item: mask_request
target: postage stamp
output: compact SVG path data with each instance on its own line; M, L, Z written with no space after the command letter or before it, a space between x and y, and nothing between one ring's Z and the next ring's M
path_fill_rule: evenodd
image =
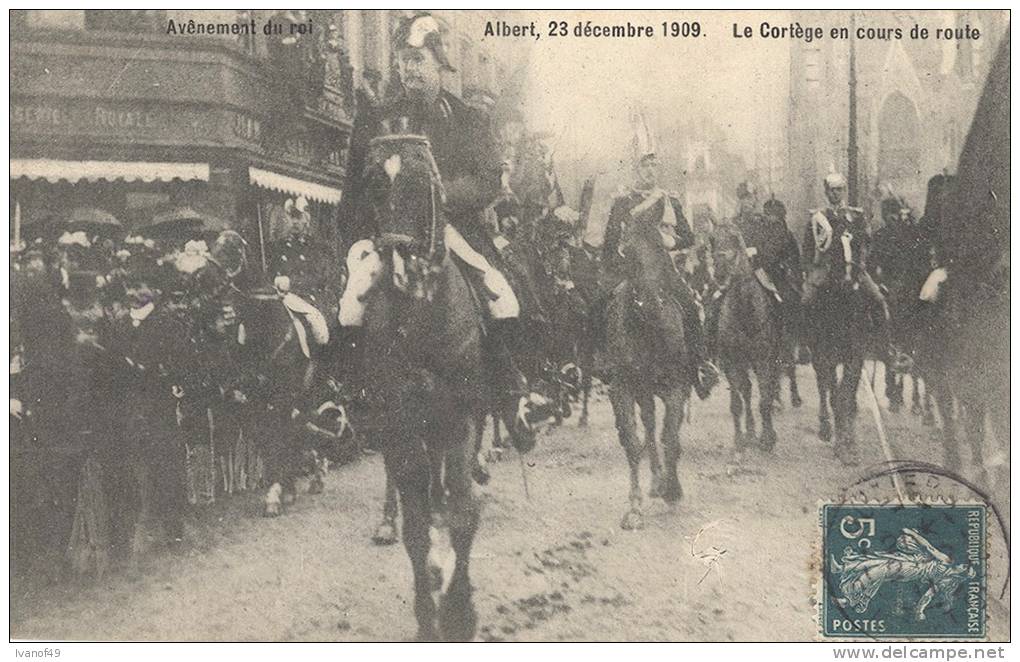
M980 639L986 637L987 577L987 512L985 504L950 504L906 503L898 504L825 504L821 511L823 557L820 614L821 635L826 638L915 638Z

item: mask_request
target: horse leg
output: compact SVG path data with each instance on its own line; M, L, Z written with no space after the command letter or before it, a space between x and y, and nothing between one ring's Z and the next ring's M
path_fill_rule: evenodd
M761 434L759 442L761 449L767 452L772 451L777 441L777 434L774 428L772 415L773 411L773 406L777 399L780 389L780 365L772 361L764 361L756 368L759 390L759 411L761 419Z
M491 475L488 468L488 458L493 451L492 446L485 448L484 437L485 420L487 416L486 411L483 409L476 414L476 419L473 427L474 441L474 459L472 465L472 475L474 480L480 485L487 485L491 478ZM494 415L493 419L494 425L498 425L498 420Z
M592 384L592 378L589 370L583 370L582 375L582 408L579 420L579 427L586 428L589 423L589 401Z
M610 399L620 442L624 449L630 469L630 508L621 521L621 527L626 530L643 529L642 498L639 479L639 469L643 449L637 440L635 416L635 398L628 388L621 384L622 380L616 379L610 387Z
M678 476L678 464L681 453L680 432L684 414L684 406L686 395L682 389L677 388L662 394L664 406L664 419L662 437L665 464L664 483L661 496L672 507L682 499L683 491Z
M859 463L856 441L856 430L855 426L857 411L857 392L863 368L863 353L858 353L844 364L843 374L835 393L834 414L836 421L837 447L837 455L844 465L853 466Z
M922 423L927 427L933 427L935 424L935 419L932 402L932 396L927 381L924 382L923 399L923 416ZM915 374L915 378L919 384L922 379L920 376Z
M819 398L819 431L818 435L820 440L827 443L831 441L833 433L831 419L830 403L835 371L835 366L831 366L826 362L820 361L816 351L814 367Z
M922 415L924 411L921 395L919 379L917 375L912 373L911 376L912 387L911 398L911 413L916 416Z
M972 464L975 469L975 477L977 485L988 485L988 474L984 456L983 449L986 433L986 424L985 420L986 410L984 403L977 399L968 399L964 407L967 415L966 422L966 436L971 449L971 458Z
M412 566L414 597L414 610L418 626L417 639L424 641L437 639L435 630L436 607L431 593L433 577L429 570L428 557L431 543L429 538L431 524L430 501L430 461L423 449L408 442L403 448L395 444L388 444L385 459L387 466L387 475L391 476L399 494L403 517L403 532L404 544Z
M734 450L736 454L740 454L743 450L745 443L745 438L743 433L742 420L744 408L741 392L739 386L739 378L738 371L733 367L727 364L724 369L729 387L730 399L730 409L734 430Z
M749 446L755 438L756 434L756 425L753 413L752 398L753 387L751 379L751 367L746 365L740 367L738 382L742 401L742 406L745 425L744 426L744 435L743 446Z
M796 365L795 361L792 361L785 369L789 382L791 405L795 408L802 407L803 401L800 395L799 390L796 373Z
M287 456L289 452L286 426L282 424L275 411L262 412L260 429L263 436L262 448L264 461L266 483L269 485L264 500L263 516L274 517L281 515L283 502L293 502L293 483L289 473L288 460Z
M398 512L398 497L396 483L391 475L388 465L385 469L385 493L382 522L378 526L372 537L372 543L381 546L391 545L397 542L398 536L396 526L396 519Z
M651 472L651 484L648 495L651 498L658 498L662 496L662 463L660 459L658 444L656 438L656 416L654 395L648 393L640 396L637 400L638 409L644 432L645 448L648 452Z
M942 423L943 464L947 468L958 469L961 462L958 449L958 443L956 425L957 421L953 409L953 394L949 384L948 375L941 372L932 376L927 382L933 386L933 393Z
M473 486L470 474L470 441L477 421L469 417L463 420L454 433L457 437L445 456L445 484L450 497L447 520L454 557L453 568L448 586L440 599L439 610L439 630L443 639L449 641L469 641L474 637L477 625L477 616L471 599L472 591L469 576L469 560L471 547L478 527L480 510L479 504L473 492Z
M902 383L900 383L901 377L892 370L888 361L883 361L883 376L885 395L888 402L888 408L890 412L897 413L900 409L902 402Z

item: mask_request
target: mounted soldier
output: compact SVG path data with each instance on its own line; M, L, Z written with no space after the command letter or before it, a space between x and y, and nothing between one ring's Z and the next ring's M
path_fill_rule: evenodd
M519 403L519 414L511 432L525 447L533 445L533 423L544 414L535 406L546 399L530 391L527 378L520 372L532 353L521 332L522 303L509 284L501 252L510 242L493 231L485 212L501 195L502 156L487 115L468 106L441 87L441 72L453 70L442 40L438 22L429 14L420 14L405 21L393 36L399 50L401 92L393 99L378 103L364 90L352 134L344 199L340 210L341 228L346 249L349 278L340 306L340 320L347 343L360 347L363 337L364 294L372 287L371 265L374 260L369 239L377 235L378 228L356 226L360 219L372 218L357 211L367 201L369 182L364 180L372 139L389 132L425 135L446 195L435 203L442 205L447 224L438 238L466 267L487 313L487 353L501 393L510 393ZM394 178L400 167L399 160L389 162Z
M813 211L805 232L803 247L803 262L806 276L801 301L803 306L811 306L823 291L838 284L863 292L873 308L873 323L877 326L884 353L896 369L906 369L910 362L909 358L897 350L892 339L889 307L885 297L868 272L867 262L872 243L871 229L862 209L848 206L846 202L847 184L842 174L832 173L824 178L824 189L828 204L825 208Z
M772 197L763 206L763 213L754 212L750 204L756 204L754 186L746 182L737 187L737 195L742 205L735 222L742 235L757 280L770 293L775 309L787 330L793 332L798 316L800 298L800 251L795 238L786 224L786 209L782 202Z
M622 189L614 199L607 222L603 250L603 264L615 280L630 276L634 282L640 307L660 332L669 352L685 346L691 358L691 381L700 398L705 399L718 378L718 371L709 360L699 309L693 292L673 263L671 252L694 247L695 237L685 217L677 195L659 187L660 164L649 132L641 119L634 141L636 181L634 185ZM661 238L659 256L641 256L631 253L642 250L644 243L631 241L632 233L655 230ZM671 314L673 303L680 306L682 315ZM656 270L637 265L660 265Z

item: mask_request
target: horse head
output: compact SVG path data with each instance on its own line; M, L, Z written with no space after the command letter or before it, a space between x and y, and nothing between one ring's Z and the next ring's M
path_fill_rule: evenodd
M370 214L377 233L374 243L396 289L417 299L432 300L445 252L443 241L445 222L442 210L445 194L428 138L407 131L406 123L402 123L397 133L384 133L371 141L366 174L367 206L362 212Z
M752 272L750 261L747 254L747 249L740 231L733 223L724 223L716 226L711 235L710 241L714 271L714 278L721 283L739 279L750 276Z

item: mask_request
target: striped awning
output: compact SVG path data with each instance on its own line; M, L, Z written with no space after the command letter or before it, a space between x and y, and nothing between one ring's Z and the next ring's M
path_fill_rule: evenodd
M306 181L278 173L254 167L249 167L249 177L252 184L271 190L277 191L297 196L303 196L308 199L333 205L339 204L342 196L342 190Z
M81 181L95 182L100 180L132 182L136 181L149 182L157 181L168 182L176 180L188 181L192 180L209 181L209 165L205 163L151 162L119 161L76 161L45 159L10 159L10 179L26 178L30 180L45 180L51 183L62 181L73 183Z

